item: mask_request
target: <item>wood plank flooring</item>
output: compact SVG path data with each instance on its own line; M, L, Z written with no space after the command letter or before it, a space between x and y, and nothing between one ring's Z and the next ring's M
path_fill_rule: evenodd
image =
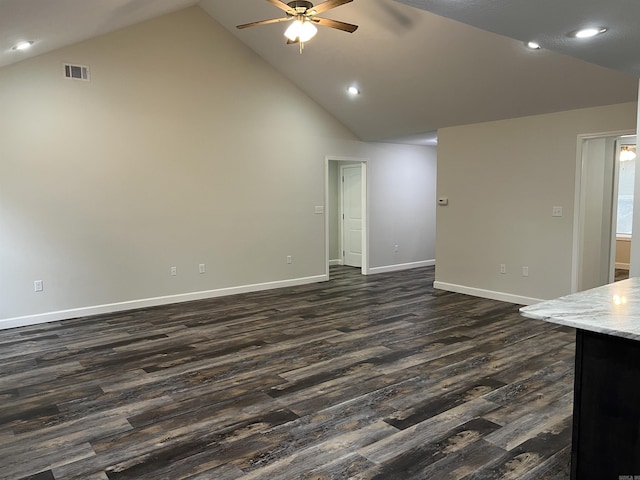
M615 271L615 275L614 280L615 282L628 279L629 277L629 270L625 269L620 269L616 268Z
M482 479L569 479L575 331L521 317L515 305L433 290L433 267L365 277L350 267L331 267L331 282L51 323L0 332L0 479L7 480L351 479Z

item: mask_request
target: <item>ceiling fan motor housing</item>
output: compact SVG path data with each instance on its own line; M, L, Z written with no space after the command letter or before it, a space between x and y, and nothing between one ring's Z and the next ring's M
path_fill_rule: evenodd
M327 18L325 18L315 16L342 5L353 2L353 0L325 0L315 7L311 1L303 0L295 0L285 3L285 0L266 0L271 4L282 10L286 13L285 17L257 21L236 26L238 29L242 29L255 26L273 24L295 20L284 35L290 40L286 43L295 43L299 42L302 46L303 40L295 40L296 37L308 39L312 38L315 34L317 30L315 25L327 27L350 33L352 34L359 26ZM305 31L305 35L300 35L302 29Z
M313 8L313 3L309 1L303 0L295 0L288 3L288 6L295 10L299 13L304 13L312 8Z

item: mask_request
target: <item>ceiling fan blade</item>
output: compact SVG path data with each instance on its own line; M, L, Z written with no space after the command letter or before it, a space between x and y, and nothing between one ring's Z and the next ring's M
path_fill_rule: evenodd
M299 43L299 37L294 40L287 39L287 40L286 44L290 45L291 44L295 44Z
M253 22L247 24L239 25L235 28L242 29L260 25L264 25L283 22L289 21L293 19L293 17L282 17L280 18L272 19Z
M323 18L312 18L311 21L320 25L340 30L347 32L352 33L358 29L358 25L355 25L335 20Z
M294 10L286 3L279 0L267 0L267 1L275 6L280 9L290 14L294 14L295 16L295 10Z
M354 0L328 0L310 9L309 11L312 15L316 15L331 9L353 1Z

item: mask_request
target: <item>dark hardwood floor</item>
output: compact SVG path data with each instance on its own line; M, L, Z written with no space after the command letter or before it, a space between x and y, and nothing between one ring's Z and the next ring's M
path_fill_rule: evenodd
M616 268L615 271L615 278L614 280L615 282L628 279L629 277L629 270L625 269L620 269Z
M520 317L515 305L433 290L433 267L365 277L349 267L332 267L330 282L0 331L0 479L66 480L293 479L515 479L522 480L567 479L570 449L575 331Z

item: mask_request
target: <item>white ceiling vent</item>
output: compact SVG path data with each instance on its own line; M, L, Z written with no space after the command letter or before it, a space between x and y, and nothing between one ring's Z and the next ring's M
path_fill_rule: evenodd
M64 73L65 78L76 80L86 81L90 81L89 68L88 66L82 65L64 64L63 75Z

